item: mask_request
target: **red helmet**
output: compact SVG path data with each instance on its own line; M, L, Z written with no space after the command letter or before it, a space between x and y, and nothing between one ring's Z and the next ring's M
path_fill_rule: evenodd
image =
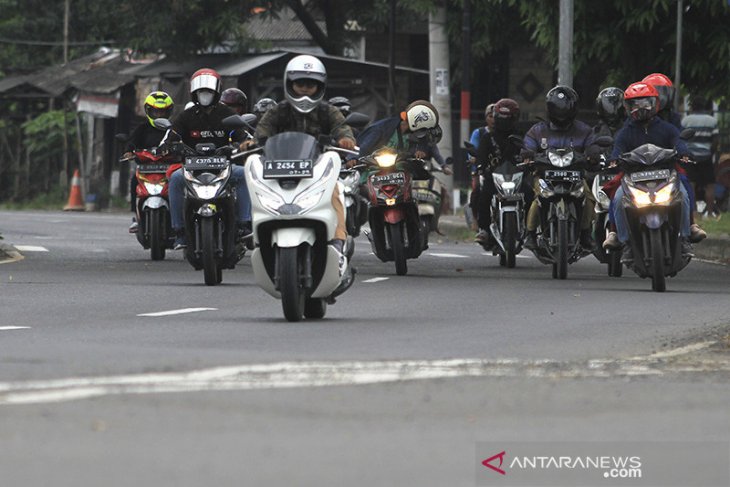
M195 102L203 106L208 106L216 104L220 100L221 86L221 80L220 76L215 70L208 68L198 69L191 77L190 84L191 99ZM208 90L212 93L212 97L205 96L201 100L199 96L201 90Z
M661 73L653 73L646 76L642 81L653 86L658 91L659 105L659 111L663 110L672 104L674 99L675 89L670 78Z
M508 98L502 98L494 104L493 111L494 115L495 129L501 132L506 132L512 130L520 115L520 109L519 105L515 100Z
M659 95L656 89L652 85L642 81L631 84L624 93L624 99L626 110L631 118L637 121L645 121L651 119L657 112Z

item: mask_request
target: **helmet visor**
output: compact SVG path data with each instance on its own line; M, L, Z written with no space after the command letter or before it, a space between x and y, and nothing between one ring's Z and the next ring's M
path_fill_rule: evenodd
M208 89L217 92L219 88L219 79L214 76L210 74L203 74L198 76L191 80L191 92L194 92L200 89Z
M151 107L147 106L147 112L148 116L153 119L164 118L168 118L170 114L171 108L161 108Z

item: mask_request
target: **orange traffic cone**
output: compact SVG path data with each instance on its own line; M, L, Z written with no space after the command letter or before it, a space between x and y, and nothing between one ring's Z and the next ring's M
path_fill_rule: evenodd
M85 206L83 201L81 188L80 183L80 178L78 169L76 169L73 174L71 188L69 197L67 205L62 209L65 211L85 211Z

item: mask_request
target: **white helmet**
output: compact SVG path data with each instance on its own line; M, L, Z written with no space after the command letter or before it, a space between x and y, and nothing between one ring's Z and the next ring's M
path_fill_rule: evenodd
M324 97L327 77L326 70L322 62L314 56L308 55L301 55L290 60L285 69L284 78L284 90L286 98L296 110L302 113L309 113L317 107ZM312 96L298 96L293 90L292 85L294 81L304 79L312 80L317 83L317 92Z
M438 126L439 120L438 110L430 102L423 100L416 100L407 106L404 112L401 113L401 119L407 121L410 132L417 132L426 129L431 129Z

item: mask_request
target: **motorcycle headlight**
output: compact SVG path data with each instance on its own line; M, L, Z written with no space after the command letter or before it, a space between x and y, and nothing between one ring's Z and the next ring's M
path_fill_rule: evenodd
M504 184L505 180L504 175L496 173L492 173L492 176L495 186L501 186Z
M545 180L541 179L539 179L539 188L540 196L544 198L548 198L554 196L555 193L553 189Z
M145 188L149 195L158 195L162 193L164 186L163 184L156 184L148 182L143 182Z
M573 159L573 153L569 152L561 156L561 155L552 152L548 152L549 162L554 166L562 168L567 167L572 163Z
M195 193L199 198L204 200L213 199L218 193L223 183L222 181L218 181L211 184L204 185L196 182L193 182L192 186Z
M374 157L375 160L378 166L382 168L386 168L394 166L396 162L397 157L397 153L387 150L380 150Z
M315 191L309 191L300 195L294 200L293 204L297 205L304 210L306 210L313 207L319 203L326 189L322 188Z
M215 181L220 181L228 178L229 174L230 176L231 166L229 165L222 170L216 178Z
M584 188L582 184L579 185L579 186L571 190L570 195L571 193L571 196L579 197L583 195L584 191Z
M647 206L652 204L649 193L641 190L641 189L631 186L629 186L634 203L636 207L642 207Z
M657 204L664 204L668 203L671 199L674 188L674 183L669 183L661 189L655 193L655 197L654 202Z
M274 193L257 189L254 192L256 196L261 204L263 206L272 213L279 214L278 209L285 204L284 200L280 197Z

